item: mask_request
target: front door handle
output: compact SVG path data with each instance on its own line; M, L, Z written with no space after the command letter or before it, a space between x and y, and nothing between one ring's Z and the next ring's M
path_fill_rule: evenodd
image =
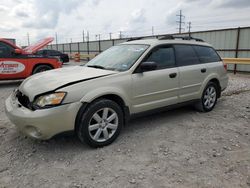
M172 73L170 74L169 75L170 78L175 78L177 75L177 73Z
M206 68L204 68L200 70L202 71L200 72L205 73L206 72Z

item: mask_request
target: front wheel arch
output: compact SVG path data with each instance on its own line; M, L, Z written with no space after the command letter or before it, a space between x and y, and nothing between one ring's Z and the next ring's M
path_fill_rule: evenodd
M75 127L75 132L79 139L83 142L87 143L89 146L94 147L100 147L108 145L112 143L118 136L124 123L123 119L123 115L122 108L115 102L111 100L103 98L100 98L90 103L84 103L80 109L79 110L76 118ZM103 142L98 143L93 140L89 138L89 135L86 130L87 129L89 117L91 117L93 112L99 108L101 107L100 106L105 107L103 106L108 106L112 108L116 112L120 120L118 126L117 131L110 139Z
M44 66L43 65L48 66L52 69L54 69L54 68L51 64L45 63L40 63L36 64L33 68L31 72L31 74L34 74L35 69L40 66Z
M125 126L128 122L130 117L130 112L129 108L125 103L123 99L119 96L114 94L108 94L101 96L94 99L93 101L89 102L83 102L82 105L79 110L77 114L75 122L75 126L74 130L76 131L78 130L79 120L80 122L79 118L81 117L82 113L84 113L90 104L98 100L103 99L108 99L117 103L121 108L123 113L123 118L124 124Z

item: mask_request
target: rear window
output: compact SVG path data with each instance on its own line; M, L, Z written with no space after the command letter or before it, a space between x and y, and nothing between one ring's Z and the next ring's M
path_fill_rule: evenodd
M205 63L214 62L221 61L220 57L218 55L213 48L204 46L193 46L193 47L195 50L198 56L201 63Z

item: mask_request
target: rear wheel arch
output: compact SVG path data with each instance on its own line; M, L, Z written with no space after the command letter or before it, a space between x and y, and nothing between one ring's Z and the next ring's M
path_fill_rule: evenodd
M217 91L217 97L220 98L221 96L221 88L219 80L216 78L214 78L208 81L211 82L217 85L217 89L216 87Z

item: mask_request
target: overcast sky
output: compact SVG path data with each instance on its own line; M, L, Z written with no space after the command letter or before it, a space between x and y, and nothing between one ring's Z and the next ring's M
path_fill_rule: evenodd
M185 17L184 22L192 22L192 26L191 31L195 31L211 29L245 26L250 26L250 0L0 0L0 37L17 38L17 45L27 45L27 33L29 33L31 42L47 36L54 36L56 32L58 36L58 42L82 41L82 30L89 31L91 40L95 39L97 34L101 34L101 39L108 39L110 31L114 38L119 36L119 31L122 31L122 36L131 36L148 35L152 33L152 25L154 28L154 34L158 34L173 33L177 32L177 15L181 9ZM187 31L187 23L182 27Z

